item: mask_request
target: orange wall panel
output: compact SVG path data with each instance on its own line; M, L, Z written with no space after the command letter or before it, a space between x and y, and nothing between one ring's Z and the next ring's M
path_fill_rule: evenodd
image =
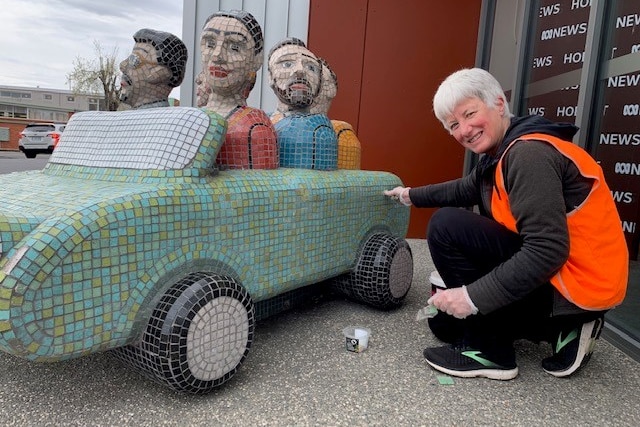
M338 89L337 96L333 101L329 113L330 117L348 122L358 131L358 117L361 92L364 50L366 31L367 5L370 0L311 0L308 45L315 54L327 60L338 77Z
M450 73L460 68L474 66L481 2L476 0L449 2L430 0L311 0L308 44L311 50L328 61L336 73L339 81L338 94L329 113L330 118L348 121L354 126L362 146L362 169L390 171L398 175L407 186L416 186L461 177L465 152L445 130L433 114L431 100L440 82ZM412 209L409 237L424 238L426 226L434 209Z

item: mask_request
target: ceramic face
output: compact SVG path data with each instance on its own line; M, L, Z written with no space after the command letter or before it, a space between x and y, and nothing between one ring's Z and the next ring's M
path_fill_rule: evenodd
M316 56L310 51L304 47L295 45L286 45L273 52L269 62L269 69L271 76L271 85L278 98L284 103L298 109L302 109L311 105L314 99L318 94L321 81L321 66Z
M201 39L201 51L203 67L207 83L213 92L224 93L242 93L245 86L249 84L253 74L256 70L256 56L254 52L255 44L254 39L244 25L235 18L219 16L211 19L204 28Z
M320 91L311 108L311 113L316 113L327 114L333 100L337 93L337 88L336 81L332 75L330 70L324 63L322 66L322 82Z
M120 63L119 68L122 73L121 80L121 91L120 100L125 103L135 107L139 101L145 99L166 98L165 91L171 77L171 71L165 66L157 63L157 53L155 47L149 43L135 43L131 54L124 60Z

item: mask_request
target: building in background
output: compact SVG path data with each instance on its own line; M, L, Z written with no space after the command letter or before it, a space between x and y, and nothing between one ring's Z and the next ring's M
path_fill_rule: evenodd
M0 117L7 118L19 118L40 121L47 121L66 122L73 113L78 111L99 110L102 96L94 95L76 94L71 91L65 90L34 88L11 86L0 86Z
M100 110L103 97L98 95L77 94L71 91L65 90L8 86L0 86L0 149L7 150L18 150L19 133L23 130L26 124L32 122L61 122L66 123L72 114L79 111Z

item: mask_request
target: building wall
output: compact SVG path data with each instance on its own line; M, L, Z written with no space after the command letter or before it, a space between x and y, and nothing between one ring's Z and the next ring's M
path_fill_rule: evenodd
M496 78L501 84L508 96L514 89L515 84L514 80L518 67L519 51L521 44L523 12L526 6L526 0L495 0L495 11L493 31L491 42L490 64L488 69ZM514 104L511 101L510 106L513 111Z
M20 137L20 132L25 129L26 124L32 122L27 119L18 119L6 118L0 117L0 128L7 129L9 130L9 139L7 140L0 139L0 150L18 150L18 141Z
M7 104L27 107L28 108L39 109L65 113L79 111L84 111L97 108L98 102L102 97L97 95L77 94L71 91L55 89L37 88L10 86L0 86L0 104ZM21 97L17 97L20 93Z
M182 39L188 48L189 54L184 80L180 88L181 105L195 106L196 92L195 79L202 67L200 55L200 44L201 30L207 18L213 13L220 10L244 10L252 14L259 23L263 31L264 41L264 61L263 66L257 74L256 84L247 101L248 105L262 109L268 112L274 111L277 104L277 100L268 84L267 57L270 48L280 40L287 37L296 37L306 42L309 22L309 0L183 0L183 32Z
M73 113L79 111L84 111L98 108L98 103L102 97L94 95L76 94L71 91L53 89L10 86L0 86L0 128L9 129L9 140L0 140L0 150L18 150L19 133L23 130L27 123L36 122L66 122ZM9 110L14 112L16 108L24 112L24 116L13 116Z
M362 146L362 169L390 171L398 175L405 184L411 187L458 178L463 174L464 150L445 130L433 114L431 100L439 84L448 74L461 68L474 66L482 1L469 0L454 3L432 0L404 0L392 2L384 0L311 0L308 43L311 50L328 61L338 76L338 94L334 100L329 115L333 119L343 120L353 124ZM424 238L427 223L434 210L412 208L409 237Z

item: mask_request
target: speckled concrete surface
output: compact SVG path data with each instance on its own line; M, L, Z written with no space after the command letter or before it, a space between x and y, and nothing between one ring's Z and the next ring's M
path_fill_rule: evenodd
M247 360L236 376L221 389L204 396L181 395L147 380L123 367L109 355L100 354L54 364L36 364L0 353L0 423L9 426L297 426L446 426L450 425L511 426L636 426L640 417L640 364L601 339L588 366L570 379L558 379L543 373L539 361L550 352L550 346L518 341L517 352L520 375L512 381L502 382L485 379L453 379L453 385L441 385L435 372L423 361L422 348L438 343L423 324L415 321L416 312L425 304L428 287L428 275L432 268L424 240L410 240L415 262L414 283L404 306L399 310L382 312L344 300L328 300L312 307L300 308L258 323L254 344ZM345 351L342 329L350 324L369 327L372 333L368 350L358 354Z

